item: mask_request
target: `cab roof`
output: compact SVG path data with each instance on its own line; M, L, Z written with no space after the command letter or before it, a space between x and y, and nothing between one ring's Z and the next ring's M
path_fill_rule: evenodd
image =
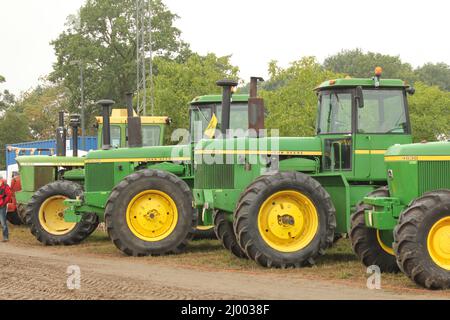
M364 87L375 87L375 80L371 78L343 78L339 79L328 80L320 84L315 90L322 90L334 88L339 87L344 88L361 86ZM409 86L403 81L399 79L380 79L380 87L387 87L408 88Z
M113 109L112 112L110 119L110 123L113 124L123 124L127 123L128 116L127 111L126 109ZM148 116L142 116L141 119L141 123L144 124L167 124L170 122L170 118L164 116L160 117ZM103 124L103 118L101 117L96 117L97 123L99 124ZM134 116L137 116L136 112L133 111Z
M217 103L221 103L222 101L222 95L205 95L203 96L199 96L195 98L191 101L191 105L196 104L204 104ZM247 103L249 98L249 94L233 94L232 97L232 102L243 102Z

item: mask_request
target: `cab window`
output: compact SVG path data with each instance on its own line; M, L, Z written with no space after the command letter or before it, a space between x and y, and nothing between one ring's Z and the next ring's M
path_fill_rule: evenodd
M111 125L111 143L113 148L120 148L121 146L121 130L120 126Z
M407 133L407 126L405 102L403 90L381 90L363 90L364 100L364 108L358 108L358 133Z
M352 133L352 93L331 91L332 92L321 92L319 99L319 111L320 109L318 124L318 134Z
M159 146L160 144L160 138L161 130L160 126L144 126L146 125L142 126L142 131L143 145L144 147Z

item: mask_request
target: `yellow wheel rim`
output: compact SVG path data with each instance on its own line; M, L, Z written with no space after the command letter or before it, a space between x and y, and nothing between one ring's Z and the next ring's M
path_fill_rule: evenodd
M314 238L319 228L319 218L316 207L308 197L297 191L288 190L275 193L266 200L262 205L259 211L258 218L258 225L259 231L264 241L272 248L278 251L288 253L300 250L308 246Z
M393 256L395 256L394 250L393 250L392 246L387 245L382 239L381 233L380 230L377 230L376 236L377 234L377 240L379 244L383 251L384 251L389 254Z
M42 204L39 210L39 221L42 228L47 232L53 235L64 235L68 233L74 229L77 223L69 222L64 221L64 211L67 207L65 206L63 202L67 197L60 195L47 198Z
M432 259L437 265L446 270L450 271L450 217L445 217L434 224L429 233L427 241L428 251Z
M166 238L172 233L176 226L178 221L178 213L176 205L172 198L165 193L157 190L148 190L138 194L132 199L127 208L126 215L127 224L129 228L135 236L142 240L150 242L154 242L162 240Z
M198 225L197 228L197 230L203 231L207 231L212 229L215 227L213 226L206 226Z

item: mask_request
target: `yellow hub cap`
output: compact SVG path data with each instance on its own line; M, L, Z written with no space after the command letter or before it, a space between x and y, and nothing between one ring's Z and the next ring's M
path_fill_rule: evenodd
M437 265L446 270L450 270L450 217L445 217L434 224L429 233L427 241L428 251L432 259Z
M64 235L68 233L74 229L77 223L69 222L64 221L64 211L67 207L65 206L63 202L67 197L61 195L57 195L48 198L44 201L39 210L39 221L42 228L49 233L53 235Z
M319 225L319 217L315 206L309 198L303 194L297 191L289 191L277 192L271 196L264 202L259 211L258 218L258 225L259 231L262 237L267 244L274 249L281 252L294 252L302 249L308 246L314 238L317 232Z
M389 254L393 256L395 256L394 250L393 250L392 246L387 245L382 239L381 233L380 230L377 230L377 239L380 246L383 250L384 251Z
M135 236L142 240L150 242L154 242L162 240L166 238L172 233L176 226L178 221L178 213L176 205L172 198L165 193L157 190L148 190L138 194L132 199L127 208L126 217L127 224L129 228Z

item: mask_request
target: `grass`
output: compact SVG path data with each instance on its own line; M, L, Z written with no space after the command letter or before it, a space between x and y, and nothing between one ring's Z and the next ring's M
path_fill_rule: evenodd
M217 270L265 274L269 275L274 274L291 278L305 278L313 280L324 280L343 283L353 286L364 286L369 275L353 253L348 239L341 239L320 258L316 262L315 266L307 268L282 270L262 268L249 260L236 258L231 253L224 249L218 240L209 240L191 241L185 254L154 257L137 258L142 262L147 263L197 268L203 270ZM73 255L81 254L123 259L133 259L123 255L111 242L104 232L98 230L81 244L73 247L52 247L47 249L58 253ZM421 289L402 273L396 274L382 274L382 287L400 292L410 292L430 294L430 291ZM21 227L10 227L11 243L23 246L42 247L40 243L33 237L27 228ZM439 294L450 297L450 291L446 291Z

